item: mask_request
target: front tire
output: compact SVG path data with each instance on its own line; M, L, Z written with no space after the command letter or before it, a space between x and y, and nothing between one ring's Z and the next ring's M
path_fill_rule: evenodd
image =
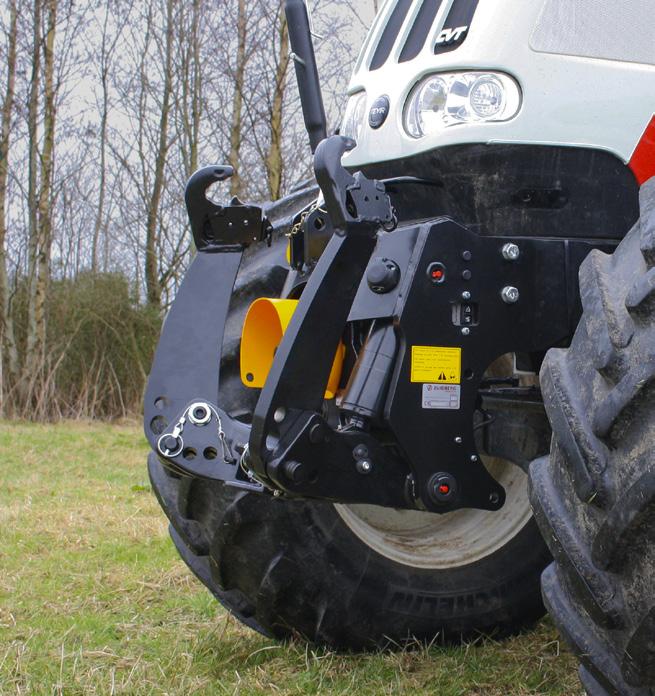
M580 677L590 696L650 696L655 693L655 376L655 178L643 186L640 194L641 218L611 256L594 250L581 267L580 276L583 315L570 349L549 351L541 372L542 391L555 436L551 456L534 462L530 471L531 497L535 514L555 561L542 576L543 595L550 613L581 662Z

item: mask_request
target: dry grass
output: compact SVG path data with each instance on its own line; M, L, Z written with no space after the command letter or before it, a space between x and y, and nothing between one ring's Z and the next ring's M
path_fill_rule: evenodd
M264 694L417 694L506 696L580 694L573 658L565 652L549 622L542 623L534 632L502 643L485 641L459 649L434 647L363 656L339 655L298 644L280 645L238 624L218 605L179 560L168 537L163 516L150 490L145 469L146 447L138 427L79 424L51 426L0 423L0 694Z

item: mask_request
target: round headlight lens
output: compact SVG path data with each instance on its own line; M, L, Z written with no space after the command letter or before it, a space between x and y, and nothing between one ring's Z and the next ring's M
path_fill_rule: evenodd
M476 81L471 88L469 100L473 111L482 118L491 118L496 116L501 112L504 105L505 96L502 84L495 78L491 76L482 76Z
M511 119L518 113L521 103L521 93L518 85L512 77L501 73L460 72L435 75L429 76L417 84L410 94L405 106L404 119L405 129L410 136L417 138L436 133L448 127L459 124L489 121L505 121Z
M445 81L438 77L434 77L422 84L408 111L406 119L406 126L410 134L415 137L419 137L425 132L430 132L438 127L443 120L448 92L448 87Z
M353 95L349 98L340 131L340 134L353 140L358 141L361 134L362 127L365 119L366 101L366 92L360 92Z

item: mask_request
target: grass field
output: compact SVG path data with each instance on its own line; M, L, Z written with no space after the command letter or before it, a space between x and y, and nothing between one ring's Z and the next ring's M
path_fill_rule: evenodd
M165 520L151 492L145 468L146 447L138 427L79 424L51 426L0 423L0 694L413 694L509 696L529 694L580 694L574 663L547 619L530 633L502 643L485 640L460 648L435 647L369 655L340 655L297 644L280 645L240 625L219 606L180 561L168 537Z

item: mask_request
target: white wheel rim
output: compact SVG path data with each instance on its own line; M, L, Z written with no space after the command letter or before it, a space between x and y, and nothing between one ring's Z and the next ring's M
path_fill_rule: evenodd
M519 467L505 460L483 457L485 465L495 479L506 489L506 502L501 510L494 512L471 509L464 509L442 515L410 510L399 510L369 505L352 505L334 504L338 514L353 533L370 548L393 561L416 568L433 569L455 568L474 563L496 552L518 534L532 518L527 489L527 476Z

